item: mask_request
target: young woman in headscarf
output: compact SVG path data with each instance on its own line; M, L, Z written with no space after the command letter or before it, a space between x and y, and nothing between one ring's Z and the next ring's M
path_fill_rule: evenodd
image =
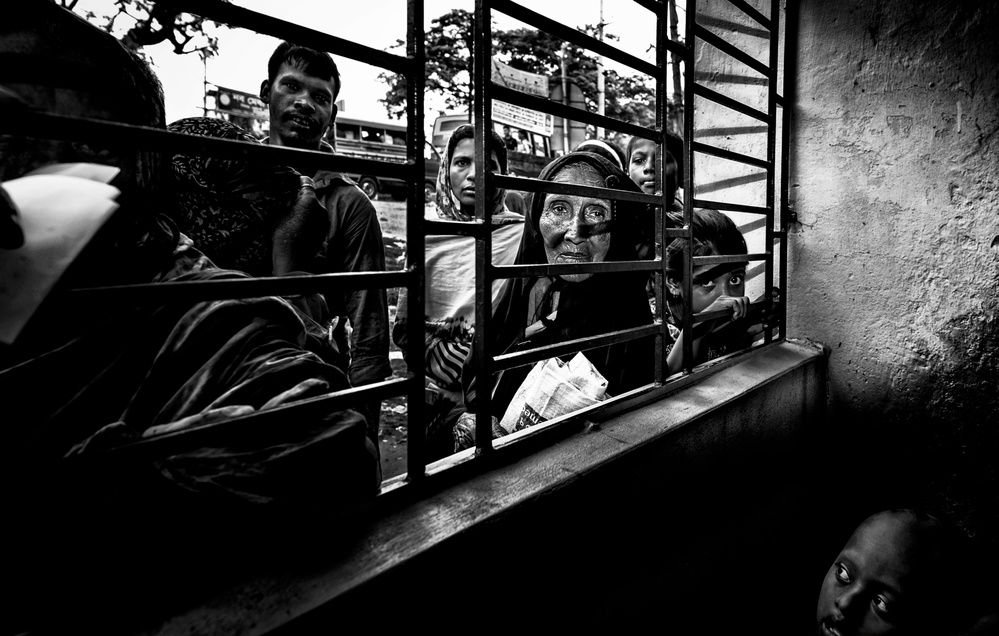
M495 308L494 352L505 353L651 324L653 319L645 294L646 272L576 274L547 277L516 278ZM553 264L640 260L635 244L653 218L644 204L564 194L538 193L533 199L517 264L549 263ZM584 351L584 355L608 381L607 395L616 395L653 381L653 349L646 340L640 339ZM639 192L627 174L602 156L587 152L571 152L555 160L540 173L542 180ZM504 371L498 379L493 395L494 415L500 416L532 367L528 365ZM466 405L472 411L476 392L471 360L466 365L464 378Z
M430 459L449 454L453 446L450 427L463 410L460 380L462 365L470 350L475 318L475 238L450 234L427 234L425 241L425 343L423 361L427 379L438 399L430 408L427 437ZM475 188L476 168L474 160L475 126L467 123L455 129L450 137L437 179L435 215L441 221L472 222L475 218ZM489 220L492 227L492 264L497 265L512 264L517 255L524 226L524 217L509 210L505 204L505 190L496 187L488 195ZM489 158L488 171L499 174L507 172L507 151L502 138L492 130L486 139ZM404 289L400 296L393 338L406 355L407 348L406 325L410 311ZM509 280L495 282L493 286L493 306L510 285ZM407 356L405 361L410 365L420 363Z

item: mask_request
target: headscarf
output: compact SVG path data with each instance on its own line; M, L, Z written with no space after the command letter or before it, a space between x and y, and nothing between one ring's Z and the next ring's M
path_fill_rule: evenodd
M582 282L570 283L558 277L529 277L515 279L496 306L494 335L498 353L526 347L534 347L653 323L653 316L645 293L646 272L595 274ZM596 366L608 381L608 393L614 395L652 381L653 362L650 347L644 341L631 341L585 351L584 355ZM640 237L647 234L644 226L652 224L653 218L647 205L621 201L612 201L614 214L610 224L611 241L605 261L640 260L637 248ZM541 172L539 179L552 181L558 173L572 165L587 164L603 176L606 188L641 192L625 173L602 156L586 152L572 152L556 159ZM532 200L529 221L526 225L516 263L521 264L548 263L538 222L547 196L539 192ZM494 396L497 409L504 409L530 367L520 367L504 372ZM558 310L555 319L546 323L544 330L525 340L525 328L553 309ZM465 366L463 382L467 403L471 409L474 398L472 367L469 361ZM555 292L559 293L557 307L549 307ZM536 305L538 310L529 315L531 305Z
M583 140L575 149L575 151L582 152L591 152L603 156L611 161L615 166L624 171L628 162L624 152L618 145L610 141L595 139Z
M425 311L426 338L425 345L425 374L441 388L451 391L459 390L462 365L470 350L474 330L475 308L475 241L473 237L431 234L426 237L424 260L426 270ZM510 265L516 257L525 217L506 210L504 202L506 190L495 189L492 196L493 252L492 263L499 265ZM475 126L465 123L454 130L448 142L446 153L438 173L436 198L438 216L443 219L469 222L475 217L462 212L460 204L450 186L450 163L454 150L461 140L474 138ZM493 132L488 150L497 154L501 172L505 172L507 165L506 150L501 138ZM498 299L509 285L509 281L496 281L493 285L493 298ZM408 307L404 313L407 320L409 311Z
M450 180L450 166L454 150L459 142L464 139L474 139L475 126L471 124L463 124L455 129L449 139L445 155L440 165L437 178L435 201L438 214L440 218L447 220L468 222L474 219L474 214L468 214L462 211L460 203L452 190ZM487 153L495 152L499 161L501 174L507 172L507 154L504 142L494 130L492 133L487 140ZM494 188L490 201L491 212L493 216L503 213L506 189Z
M196 247L207 255L220 267L243 271L253 276L269 276L271 272L272 231L275 222L292 203L299 186L299 173L292 168L202 155L176 154L172 162L173 184L176 195L176 209L172 216L182 232L193 240ZM220 119L193 116L168 125L169 130L188 134L258 143L255 138L239 126Z

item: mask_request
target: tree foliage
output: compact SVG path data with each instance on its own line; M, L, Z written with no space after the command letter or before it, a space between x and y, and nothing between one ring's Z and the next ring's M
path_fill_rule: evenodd
M175 53L180 54L197 53L204 57L212 57L218 53L218 38L207 31L206 27L219 27L219 23L175 9L168 3L149 0L113 0L114 12L107 15L99 15L92 11L81 12L84 17L117 37L125 47L138 52L142 47L151 46L166 42L170 43ZM79 0L59 0L62 6L75 11Z
M425 35L426 58L426 93L435 93L443 98L448 109L471 110L473 68L472 13L456 9L434 20ZM532 29L520 28L506 31L493 29L493 55L516 69L548 76L550 89L562 84L563 41L549 34ZM613 70L604 69L605 115L644 126L653 126L655 122L655 100L654 81L643 75L623 75ZM597 59L591 52L567 43L564 49L566 56L565 78L576 84L582 91L588 110L596 113L598 104ZM390 117L400 118L405 114L406 98L406 83L402 76L383 73L379 77L389 85L385 98L380 100ZM580 30L591 35L597 34L597 26L585 25ZM405 48L405 43L399 39L392 48ZM616 40L616 36L607 34L604 40Z

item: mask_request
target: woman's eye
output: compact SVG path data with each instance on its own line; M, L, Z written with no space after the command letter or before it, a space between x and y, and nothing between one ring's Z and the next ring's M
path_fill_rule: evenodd
M709 290L709 291L714 289L716 285L713 280L707 280L705 281L695 281L695 284L705 290Z
M845 583L850 583L851 579L849 571L842 563L837 564L836 577L840 582Z
M733 286L737 286L743 284L745 278L741 275L734 275L729 279L729 284Z
M551 212L556 215L561 216L569 214L570 212L569 206L564 203L560 202L557 202L549 204L548 209Z
M888 598L882 595L877 595L872 601L872 605L877 613L883 617L888 616L891 611L891 603Z
M586 210L585 215L587 222L592 223L600 223L605 221L608 217L607 210L600 208L593 207Z

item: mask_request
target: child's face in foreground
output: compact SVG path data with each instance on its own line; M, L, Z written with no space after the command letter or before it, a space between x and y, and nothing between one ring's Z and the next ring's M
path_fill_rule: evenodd
M866 520L855 532L832 565L823 582L819 597L816 616L818 636L847 636L857 634L901 634L906 627L912 625L911 618L914 609L923 609L913 602L913 585L920 583L918 568L913 564L929 548L912 533L915 519L910 513L880 513Z

